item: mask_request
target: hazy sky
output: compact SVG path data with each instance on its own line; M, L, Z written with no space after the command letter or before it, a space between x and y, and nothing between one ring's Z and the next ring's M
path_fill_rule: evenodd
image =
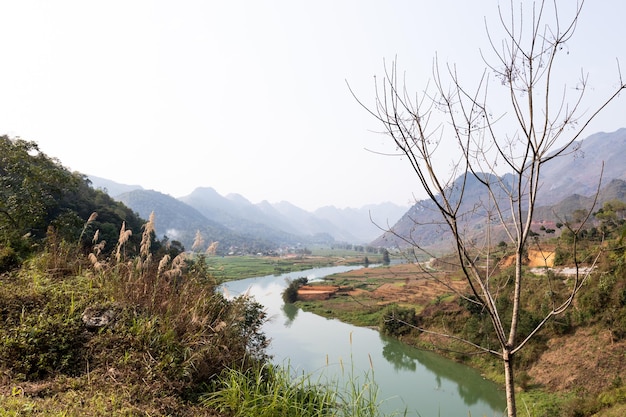
M484 20L496 27L497 0L451 0L373 1L367 0L255 1L54 1L0 0L0 133L36 141L47 155L56 157L70 169L179 196L187 195L197 186L213 186L220 194L239 193L253 202L286 200L310 210L326 205L353 207L386 201L407 204L422 193L406 161L369 151L392 153L394 149L384 136L374 133L381 128L352 98L345 80L365 103L374 103L374 74L383 74L383 60L397 59L411 86L418 91L429 81L435 52L441 61L457 63L459 71L470 79L484 68L478 50L487 47ZM616 57L626 72L626 2L619 0L587 0L575 39L568 45L568 61L574 80L582 69L590 73L590 94L607 91L616 81ZM612 131L626 126L625 100L615 101L587 132ZM572 0L561 0L563 9Z

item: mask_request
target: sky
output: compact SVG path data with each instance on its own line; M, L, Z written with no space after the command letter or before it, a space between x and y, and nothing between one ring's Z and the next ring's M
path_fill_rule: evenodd
M196 187L213 187L221 194L238 193L254 203L288 201L309 211L330 204L341 208L386 202L407 205L424 196L407 160L397 156L389 138L381 134L381 127L357 102L347 85L366 106L374 103L374 76L382 76L386 64L396 59L410 89L422 91L432 77L433 58L456 65L465 78L473 81L485 68L479 52L488 48L485 26L497 28L497 0L422 0L212 1L58 1L0 0L0 133L37 142L41 150L72 170L126 184L136 184L177 197L190 194ZM589 72L589 98L604 97L617 83L617 59L626 69L625 27L626 3L621 0L593 0L586 3L574 39L567 44L564 79ZM588 128L588 134L626 127L626 103L622 97L607 108ZM571 10L572 0L559 0L560 8Z

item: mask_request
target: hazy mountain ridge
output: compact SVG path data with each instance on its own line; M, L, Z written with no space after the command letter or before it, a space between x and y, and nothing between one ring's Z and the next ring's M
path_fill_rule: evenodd
M330 244L337 242L364 244L374 239L381 233L379 228L372 224L369 213L376 213L375 218L396 221L407 209L389 202L379 205L370 205L360 209L340 209L330 206L313 212L309 212L285 201L273 204L265 200L255 205L240 194L221 195L211 187L198 187L190 194L179 199L151 190L145 190L139 186L130 186L93 176L90 179L94 188L105 189L114 198L123 202L145 219L155 211L158 237L165 235L172 239L180 240L187 249L191 247L196 230L200 230L207 242L218 240L222 249L231 246L241 248L246 239L252 241L255 249L262 247L264 252L271 248L318 243ZM124 190L116 196L111 190Z
M225 253L241 251L254 252L265 251L273 249L274 245L268 241L249 236L239 235L222 225L207 218L194 208L170 196L151 190L141 190L132 191L116 196L116 200L120 201L138 213L142 218L147 219L151 213L155 212L155 226L157 237L162 239L165 235L171 240L180 241L187 249L191 249L197 230L201 233L207 245L214 241L219 241L218 253Z
M139 185L130 185L118 183L114 181L105 178L89 175L88 177L91 182L92 187L96 189L100 189L107 193L109 196L114 197L121 194L136 190L140 190L144 188Z
M604 202L614 199L626 201L626 165L623 161L626 150L626 127L611 133L599 132L573 145L572 151L549 162L541 172L542 182L538 197L534 219L535 223L564 221L576 209L590 209L594 201L593 195L598 191L603 162L602 186L600 190L594 211L600 208ZM393 233L386 232L372 242L373 246L404 247L408 245L407 240L432 249L444 249L449 247L449 232L447 227L441 225L442 217L431 200L427 199L416 202L402 218L392 227ZM466 195L473 197L466 200L460 212L470 213L461 222L464 227L464 233L478 239L484 236L484 221L486 213L484 209L474 210L474 207L481 207L481 201L488 201L488 197L481 187L473 188L475 178L468 176ZM503 182L511 184L509 173L502 177ZM505 238L496 234L491 236L492 240ZM458 186L461 176L454 183Z
M539 200L540 205L546 205L555 204L573 194L579 194L583 196L593 195L598 189L602 173L602 188L613 179L626 180L626 165L624 161L626 154L626 127L610 133L602 132L596 133L577 143L578 149L565 156L555 158L542 168L543 187L540 191Z
M392 203L386 203L354 208L339 209L333 206L322 207L311 213L288 202L270 203L265 200L255 205L240 194L221 195L211 187L198 187L190 194L178 199L168 196L174 208L157 212L158 221L167 226L164 230L182 230L181 225L186 224L185 246L189 247L196 230L206 231L205 240L222 240L240 248L247 238L256 247L295 245L302 244L344 242L391 247L408 245L407 240L432 248L445 248L448 243L447 229L440 224L441 216L431 200L421 200L408 209ZM557 222L578 208L589 208L592 202L589 198L597 189L604 160L603 188L598 200L599 207L611 197L621 199L626 173L626 166L622 160L626 152L626 128L610 133L601 132L591 135L573 147L571 152L548 163L542 172L542 182L535 219L539 221ZM459 211L464 214L465 232L479 238L484 232L484 210L473 210L481 201L488 201L474 177L468 176L465 186L467 195L472 195L474 199L466 201ZM112 191L140 187L125 185L91 176L94 187L107 189L110 195L121 200L143 217L149 216L148 207L157 207L159 202L163 203L163 193L155 202L149 202L149 196L156 198L155 194L145 193L142 202L127 197L128 192L118 197ZM452 199L461 185L458 179L449 191ZM509 173L501 177L505 184L511 183ZM385 231L391 227L401 238ZM187 215L191 217L187 223L180 220ZM193 213L178 204L194 209Z

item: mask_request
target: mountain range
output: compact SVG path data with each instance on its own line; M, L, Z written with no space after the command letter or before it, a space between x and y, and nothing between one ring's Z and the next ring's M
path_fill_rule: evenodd
M100 177L88 176L94 187L104 189L113 198L124 203L145 219L155 211L157 235L180 241L186 248L190 248L199 230L206 242L219 241L220 253L268 253L287 247L295 247L316 244L335 245L344 243L382 247L406 247L412 242L431 249L443 249L449 246L449 238L446 229L440 225L441 217L433 202L427 199L419 201L409 208L390 203L375 204L357 208L340 209L333 206L322 207L312 212L300 208L288 202L270 203L266 201L254 204L239 194L221 195L211 187L199 187L187 196L177 198L136 185L120 184ZM626 127L610 133L599 132L573 144L569 153L553 159L543 167L541 188L538 197L534 219L536 223L549 226L561 221L578 209L589 209L593 206L595 193L599 190L595 211L605 202L614 199L626 201ZM468 177L465 194L473 197L464 202L461 212L468 213L462 221L468 235L478 239L485 234L484 214L473 209L488 199L476 178ZM506 173L502 178L505 183L513 177ZM491 236L494 241L501 236Z
M88 176L93 187L102 189L115 199L122 202L145 219L154 211L157 236L179 241L187 248L191 248L198 230L206 243L218 241L220 253L267 253L286 247L303 246L315 244L351 244L364 245L381 235L380 225L394 224L408 209L392 203L374 204L358 208L339 209L333 206L328 206L309 212L288 202L270 203L266 200L255 205L240 194L221 195L211 187L198 187L189 195L177 198L152 190L147 190L139 185L126 185L95 176Z
M573 143L570 151L544 165L541 174L541 180L533 221L537 225L533 229L554 227L556 223L566 221L576 210L581 209L597 211L604 202L616 199L626 202L626 127L611 133L596 133L581 141ZM416 202L399 220L390 230L371 242L373 246L396 247L406 247L414 244L436 251L443 251L450 248L450 232L442 224L442 218L433 201L427 199ZM468 176L463 204L459 212L467 214L460 220L466 237L477 240L485 238L486 231L485 220L487 213L483 210L475 210L489 199L483 186L479 186L477 177ZM505 238L503 230L492 229L490 238L493 243ZM511 174L504 174L501 179L505 185L513 180ZM452 189L459 186L460 176L452 185Z

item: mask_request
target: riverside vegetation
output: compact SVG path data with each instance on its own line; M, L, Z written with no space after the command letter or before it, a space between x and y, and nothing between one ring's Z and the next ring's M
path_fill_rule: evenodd
M593 220L575 235L561 223L552 228L536 224L533 243L527 250L527 265L523 272L529 278L524 296L527 301L522 310L521 328L533 328L549 305L551 295L540 289L543 282L550 279L554 284L550 289L554 294L566 293L573 280L567 273L567 268L589 266L600 255L590 279L577 296L572 309L550 321L521 354L515 368L518 401L523 405L521 415L549 417L573 416L623 416L626 411L626 262L626 202L615 200L606 203L594 213ZM457 270L447 267L452 263L443 258L417 264L411 263L352 271L327 277L328 281L344 290L327 300L298 301L297 305L316 314L337 318L355 325L376 327L383 333L394 336L411 345L431 350L479 369L490 379L503 384L501 365L490 355L477 355L461 339L477 344L494 346L496 342L490 334L486 313L453 293L469 293L469 289ZM502 241L490 256L489 265L500 264L497 280L493 283L503 288L497 300L498 308L503 309L511 300L506 288L511 285L510 251ZM577 245L580 257L576 259L569 257L573 245ZM555 262L552 268L546 267L546 258ZM432 332L446 333L452 337L442 337Z
M0 341L0 416L149 416L162 415L193 416L378 416L374 384L340 386L324 385L288 367L271 366L266 351L268 341L260 329L266 318L262 306L246 296L229 299L216 290L218 282L204 254L188 255L179 243L155 239L153 215L144 223L131 211L90 186L84 176L67 171L59 162L40 152L35 143L0 136Z

